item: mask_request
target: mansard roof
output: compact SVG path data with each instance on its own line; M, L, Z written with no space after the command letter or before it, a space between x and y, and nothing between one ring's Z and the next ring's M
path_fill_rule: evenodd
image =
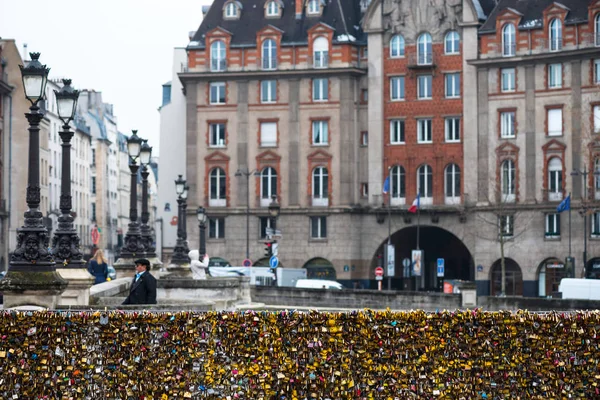
M205 48L205 35L218 26L232 33L230 47L256 47L256 33L266 26L271 25L283 31L281 43L283 46L297 44L308 44L308 29L319 23L324 23L334 28L333 43L353 43L366 44L366 38L360 26L361 15L360 0L331 0L327 1L321 16L307 16L304 6L301 18L296 18L295 1L306 1L304 0L281 0L284 4L282 16L278 18L265 18L265 5L268 0L244 0L244 6L239 19L225 19L223 15L223 8L227 0L214 0L188 47L189 48Z
M543 12L554 3L559 7L563 7L567 12L565 23L570 24L582 23L587 21L588 13L588 7L596 0L564 0L560 1L552 0L498 0L498 4L491 12L487 20L480 29L480 33L488 33L495 32L497 16L508 8L512 8L523 15L518 28L522 30L531 29L538 29L543 27Z

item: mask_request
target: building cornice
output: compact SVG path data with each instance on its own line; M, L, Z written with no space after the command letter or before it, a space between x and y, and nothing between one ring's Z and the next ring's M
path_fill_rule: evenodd
M0 80L0 93L10 93L13 91L14 87L2 80Z
M241 80L258 79L266 77L273 79L318 76L338 76L342 75L361 76L367 74L367 69L355 67L349 68L338 68L316 69L301 69L287 70L265 71L262 70L252 71L211 72L184 72L178 74L179 78L184 85L188 82L198 81L231 80Z
M467 64L479 67L500 66L506 66L520 64L533 64L539 62L549 62L561 60L574 60L584 58L592 58L598 55L598 48L594 47L572 50L557 52L551 52L545 53L511 57L496 57L484 59L475 59L467 60Z

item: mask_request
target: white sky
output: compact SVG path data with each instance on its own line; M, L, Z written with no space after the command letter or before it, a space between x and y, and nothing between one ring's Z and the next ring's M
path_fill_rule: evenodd
M41 52L40 61L51 68L50 77L71 78L76 89L94 89L102 92L104 102L113 104L119 130L128 136L133 128L154 147L153 155L158 155L159 133L159 114L157 110L162 101L162 85L171 79L173 48L187 46L189 31L194 31L199 27L202 17L202 5L211 4L208 0L0 0L0 38L14 39L22 54L23 43L27 43L29 52Z

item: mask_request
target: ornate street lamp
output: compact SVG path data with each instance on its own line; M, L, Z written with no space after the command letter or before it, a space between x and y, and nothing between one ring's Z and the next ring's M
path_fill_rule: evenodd
M187 236L185 230L185 207L187 207L186 201L187 195L187 187L185 179L183 179L182 175L178 175L178 177L175 181L176 192L178 196L177 200L178 206L178 214L177 237L176 243L171 260L171 264L186 264L190 262L190 258L188 257L189 249L186 240Z
M85 263L80 247L80 239L73 224L74 219L71 213L72 206L71 183L71 140L74 134L70 128L70 122L74 119L79 92L71 87L71 79L63 79L63 86L59 91L55 91L58 109L58 115L63 124L62 130L59 134L62 140L62 164L61 189L60 202L59 207L62 213L58 218L58 228L53 237L52 244L53 255L62 263L64 267L74 267L81 268Z
M236 177L240 177L244 176L246 179L246 259L250 259L250 252L249 247L250 247L249 243L250 231L249 233L250 227L250 199L249 180L250 176L261 176L260 172L257 170L249 171L248 169L242 170L243 169L238 169L235 174Z
M275 227L276 225L276 221L280 213L280 206L277 200L277 195L273 194L272 197L272 201L269 205L268 208L271 219L271 226Z
M35 291L52 296L50 307L54 306L58 295L63 292L67 285L66 281L56 272L54 259L48 250L49 242L48 230L43 222L43 216L40 208L40 150L39 139L40 123L43 117L37 103L44 97L49 68L39 62L40 53L30 53L31 60L26 67L20 66L26 98L31 102L30 112L25 114L29 124L29 141L28 184L26 192L26 201L29 209L24 213L24 225L17 232L17 248L10 254L9 270L4 279L0 281L0 290L5 291L5 308L20 304L18 296L12 301L8 301L8 293Z
M138 221L137 204L137 176L139 168L137 160L141 152L142 140L137 134L137 130L132 130L132 134L127 141L127 146L129 157L129 167L131 175L130 216L130 222L128 225L128 231L125 237L125 244L124 248L121 252L121 258L134 258L145 251L142 243L140 225Z
M204 207L200 206L197 210L197 217L199 224L199 245L200 261L203 260L206 253L206 245L205 230L207 218L206 211Z
M143 140L140 152L140 162L142 166L142 195L141 230L142 244L147 258L152 258L156 257L152 230L148 224L149 220L148 199L148 182L149 170L148 165L150 164L152 152L152 147L148 145L147 140Z

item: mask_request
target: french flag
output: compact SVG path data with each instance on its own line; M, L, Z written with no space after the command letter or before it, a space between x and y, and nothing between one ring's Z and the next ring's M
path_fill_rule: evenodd
M411 206L408 210L408 212L415 213L420 209L420 193L419 193L413 202Z

